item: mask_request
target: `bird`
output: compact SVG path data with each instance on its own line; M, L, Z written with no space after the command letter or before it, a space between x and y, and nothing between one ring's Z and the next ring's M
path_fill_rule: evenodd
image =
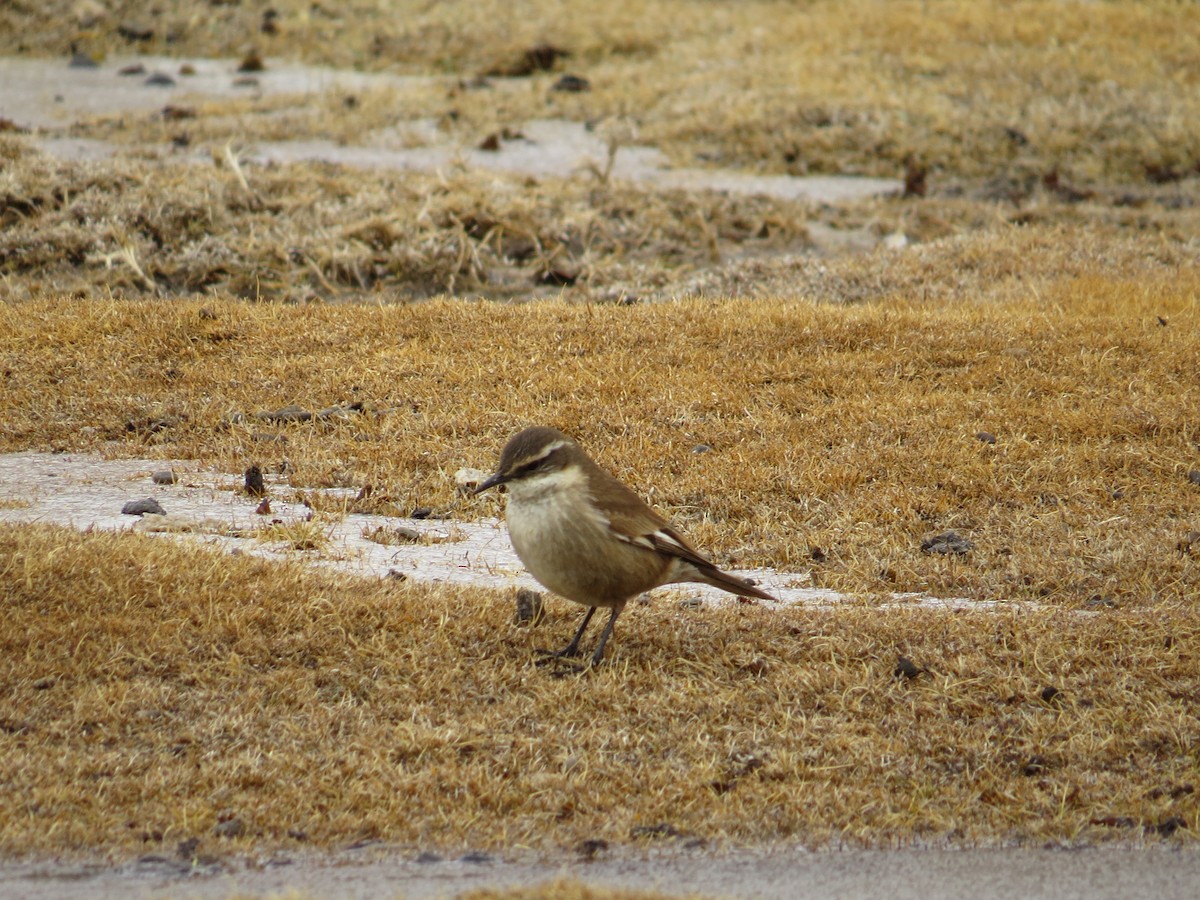
M745 579L723 571L698 551L629 487L600 467L576 441L555 428L534 425L513 435L503 447L496 472L476 486L475 495L504 484L509 495L505 514L512 545L525 567L547 590L587 607L586 615L570 643L558 652L546 652L547 657L561 658L578 656L580 642L597 608L612 610L590 661L593 668L599 665L618 617L631 597L668 583L693 582L714 586L739 596L778 602L775 598Z

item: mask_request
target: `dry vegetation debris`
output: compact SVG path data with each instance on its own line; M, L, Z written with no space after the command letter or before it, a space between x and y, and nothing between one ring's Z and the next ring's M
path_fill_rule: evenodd
M1156 839L1197 829L1195 698L1200 620L1190 602L1084 613L1051 609L953 613L858 606L773 612L744 604L698 612L656 603L633 609L611 665L581 679L551 679L532 662L549 629L569 627L574 611L553 608L539 629L513 625L511 597L497 592L334 578L298 564L272 564L163 540L7 526L0 530L0 584L7 608L0 660L0 776L9 799L0 815L0 845L6 852L137 851L198 839L197 853L219 853L252 844L335 846L370 838L417 850L459 847L569 849L600 839L613 846L787 842L886 845L917 840L983 844ZM918 661L920 675L896 677L898 656Z
M1185 539L1200 524L1200 492L1188 474L1200 468L1200 370L1194 269L1172 278L1124 282L1084 276L1045 286L1036 301L943 305L890 302L844 307L769 301L695 301L627 306L505 305L440 301L405 307L249 304L227 299L70 302L56 297L0 306L0 449L83 449L199 460L237 473L256 463L275 471L286 456L293 487L369 486L400 508L432 507L464 517L495 513L495 501L461 499L452 474L464 466L488 470L505 439L523 424L544 423L567 430L725 563L809 570L818 585L866 593L900 591L1081 606L1092 601L1142 607L1196 596L1200 571ZM281 422L235 414L294 405L313 410L359 405L379 413ZM920 542L952 530L972 543L967 554L922 554Z

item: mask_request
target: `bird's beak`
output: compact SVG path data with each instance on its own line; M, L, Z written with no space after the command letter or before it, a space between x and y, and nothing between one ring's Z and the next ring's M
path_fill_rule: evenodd
M491 488L506 482L509 479L501 473L497 472L478 485L473 494L478 495Z

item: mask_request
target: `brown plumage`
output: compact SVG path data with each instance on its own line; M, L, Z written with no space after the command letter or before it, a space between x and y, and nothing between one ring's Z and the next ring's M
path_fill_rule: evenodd
M678 582L701 582L743 596L771 600L776 599L745 580L717 568L628 487L598 466L578 444L555 428L535 427L518 432L504 447L496 473L479 486L477 494L499 484L508 484L509 494L506 516L515 550L532 575L548 589L589 608L584 621L571 643L556 655L573 656L597 606L613 610L591 661L598 665L616 619L630 598L660 585Z

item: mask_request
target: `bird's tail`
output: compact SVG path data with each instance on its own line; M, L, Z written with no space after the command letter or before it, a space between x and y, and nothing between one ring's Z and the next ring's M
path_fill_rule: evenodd
M745 579L723 571L714 566L699 567L693 564L696 576L694 580L714 586L739 596L756 598L774 602L781 602L776 598L760 589Z

